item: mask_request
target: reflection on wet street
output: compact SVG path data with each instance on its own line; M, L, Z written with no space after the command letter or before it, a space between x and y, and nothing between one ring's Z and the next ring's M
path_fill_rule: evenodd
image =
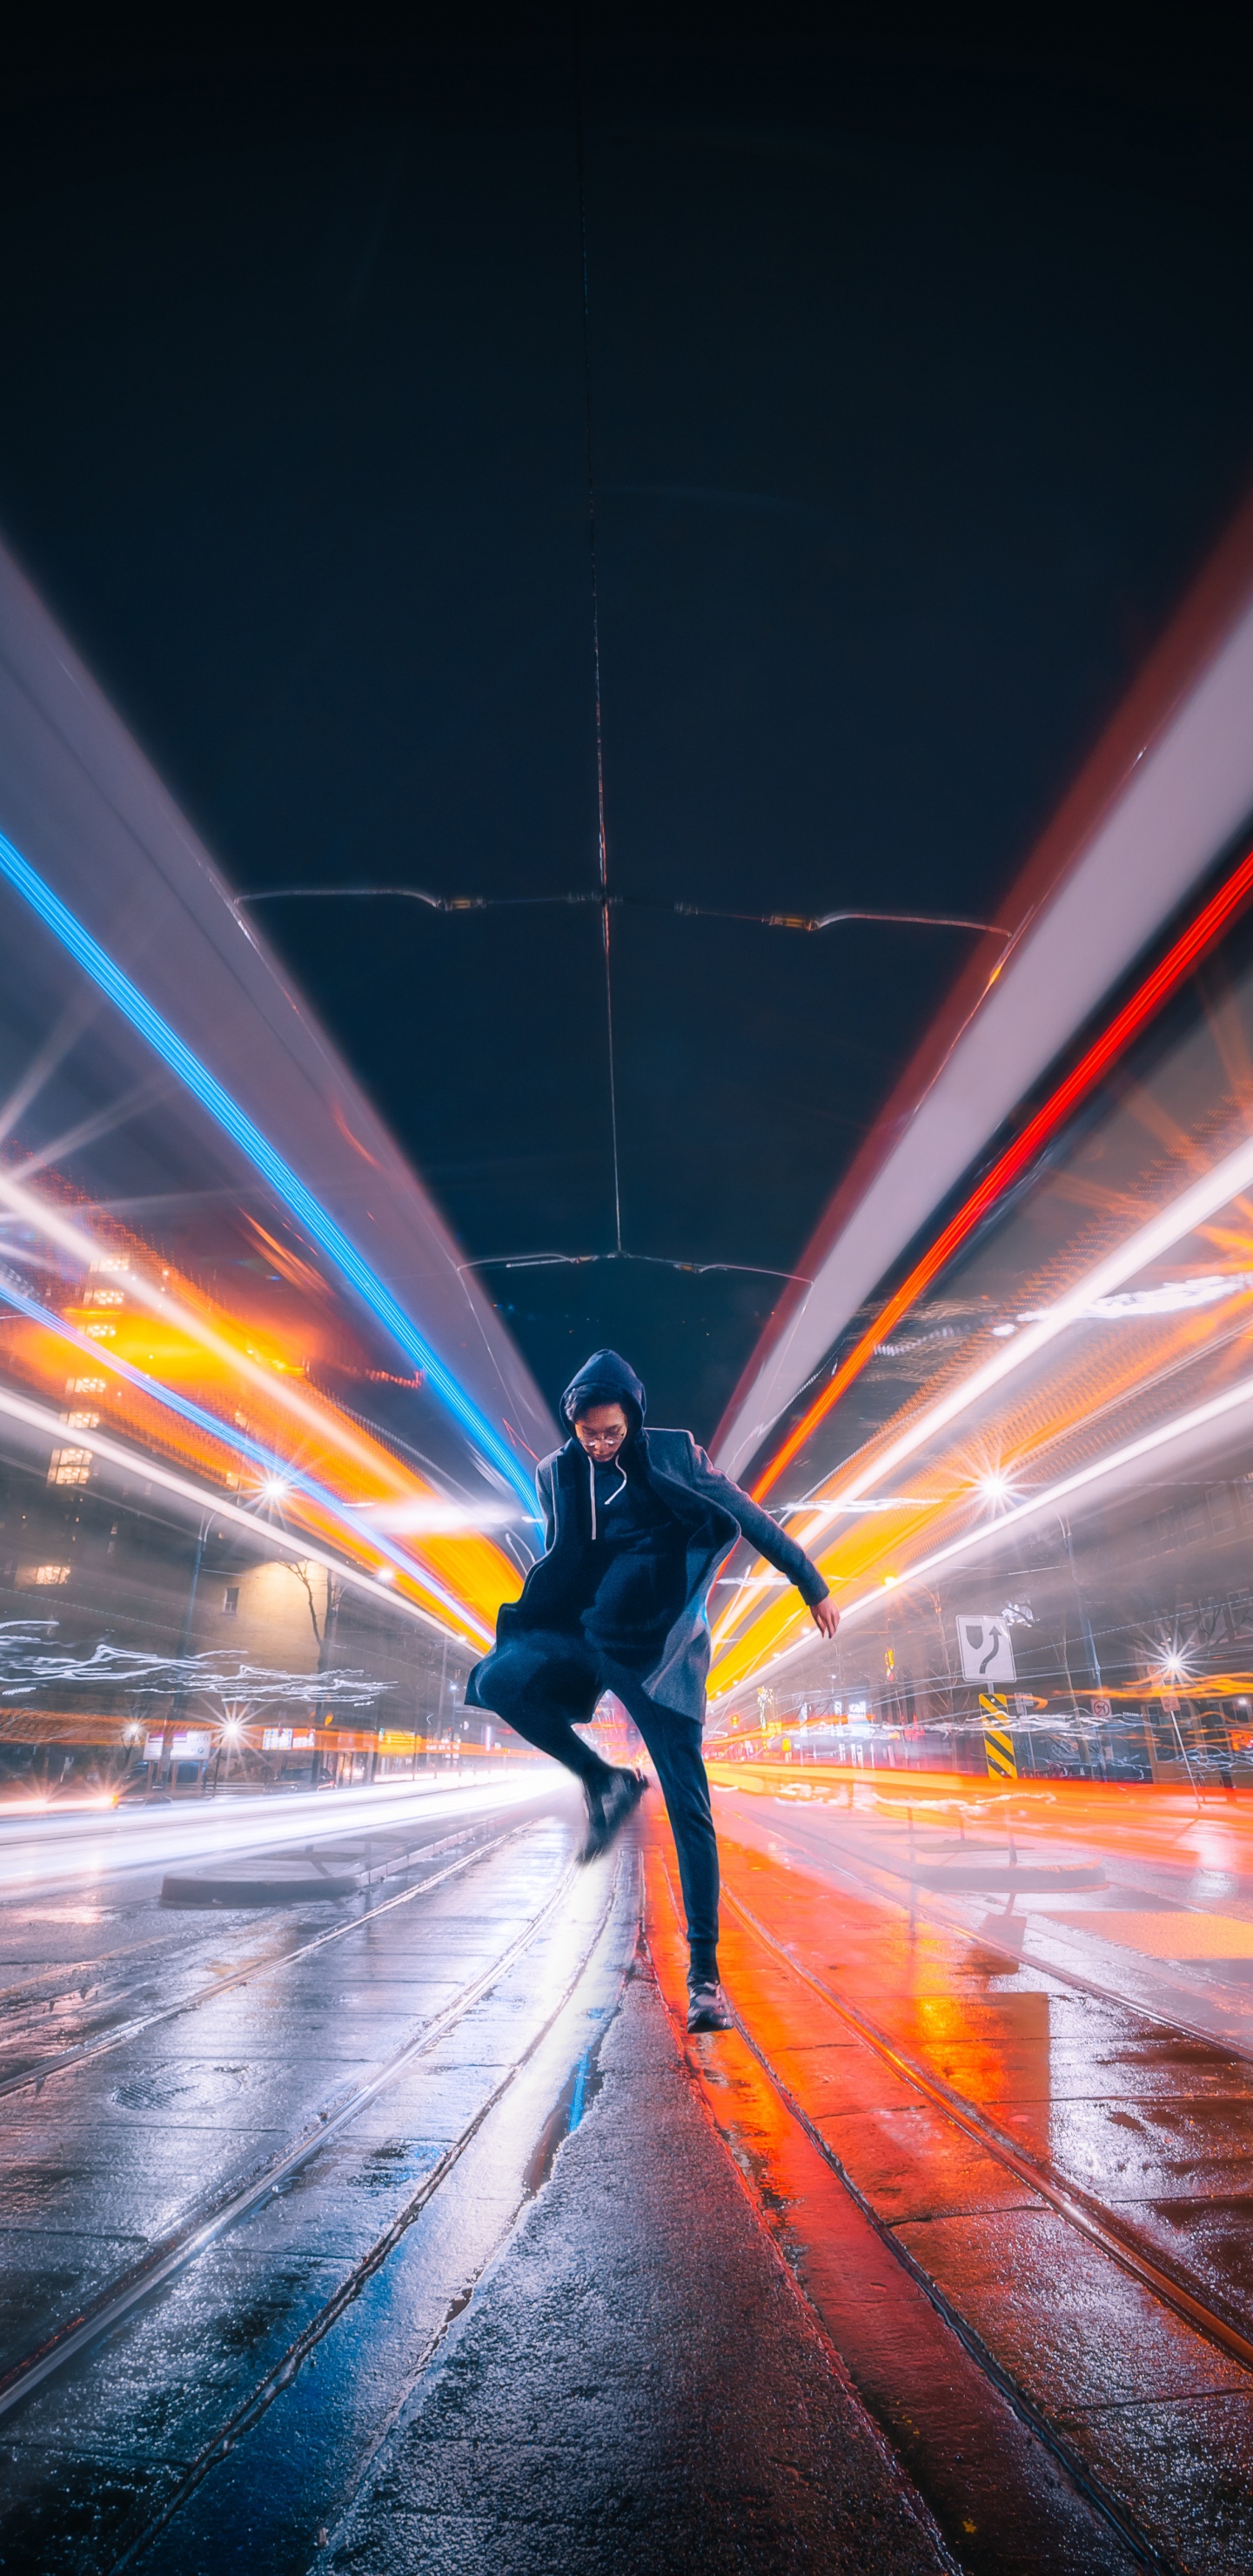
M350 1891L254 1905L170 1901L166 1853L125 1817L71 1889L58 1846L45 1890L11 1895L3 1911L1 2566L24 2570L440 2569L452 2562L524 2570L794 2563L893 2570L1233 2571L1253 2567L1253 2229L1244 2182L1253 2134L1253 2003L1238 1935L1253 1924L1253 1822L1242 1802L1074 1786L1008 1796L975 1782L790 1779L763 1769L716 1788L725 1884L724 1976L737 2027L689 2040L673 1847L657 1801L601 1861L575 1868L578 1810L554 1775L342 1800L310 1852ZM211 1817L197 1862L184 1819L179 1878L289 1868L294 1837L232 1853Z
M1 2399L10 2460L1 2549L4 2565L107 2567L156 2551L171 2513L178 2513L178 2564L195 2549L199 2487L307 2363L337 2366L336 2328L366 2337L371 2366L319 2446L307 2437L296 2489L263 2466L248 2525L260 2550L261 2493L277 2521L276 2549L309 2555L347 2464L365 2458L392 2405L527 2196L534 2148L575 2064L587 2069L635 1931L633 1862L572 1876L569 1807L533 1790L528 1798L459 1793L367 1803L373 1876L354 1893L280 1913L169 1909L151 1872L97 1875L79 1901L14 1904L0 1918L10 2030L2 2159L4 2287ZM206 2531L222 2508L219 2475Z
M823 2230L804 2187L781 2177L801 2127L895 2257L1049 2442L1054 2458L1122 2524L1127 2538L1191 2569L1253 2565L1253 2225L1246 2181L1253 2133L1253 1820L1240 1801L1071 1785L1009 1795L950 1778L862 1781L725 1772L716 1798L730 1920L724 1954L726 1985L774 2099L755 2180L822 2310ZM831 2327L871 2405L899 2439L904 2390L881 2345L857 2357L837 2296ZM924 2490L936 2497L951 2469L942 2425L930 2447L915 2410L909 2433ZM664 1940L672 1886L659 1850L652 1906Z

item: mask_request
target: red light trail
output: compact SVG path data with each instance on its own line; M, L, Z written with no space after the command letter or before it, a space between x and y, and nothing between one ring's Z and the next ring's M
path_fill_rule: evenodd
M1251 848L1142 984L977 1185L825 1384L751 1489L758 1502L770 1492L816 1428L877 1351L883 1341L1007 1187L1020 1173L1234 920L1253 894L1253 852Z

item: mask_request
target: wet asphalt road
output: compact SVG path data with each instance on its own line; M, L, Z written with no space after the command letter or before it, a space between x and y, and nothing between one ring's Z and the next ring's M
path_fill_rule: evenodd
M437 1795L318 1842L323 1864L357 1872L352 1897L263 1911L162 1908L159 1844L109 1872L107 1825L76 1885L54 1831L55 1869L0 1906L0 2568L31 2576L332 2570L655 2571L956 2568L986 2576L1119 2576L1136 2565L1214 2576L1253 2570L1253 2243L1246 2186L1253 2127L1252 1997L1212 1951L1253 1931L1243 1819L1145 1812L1117 1841L1116 1807L1051 1820L1031 1849L1044 1886L991 1899L982 1880L1005 1865L1005 1820L731 1793L718 1798L729 1900L723 1962L740 2029L687 2042L671 1848L652 1799L641 1834L586 1871L573 1866L578 1811L540 1775L524 1797ZM1146 1946L1086 1932L1072 1874L1059 1897L1047 1869L1086 1870L1090 1904ZM1162 1913L1179 1916L1183 1964L1152 1947ZM975 1884L933 1886L953 1847ZM1034 1832L1029 1813L1014 1827L1016 1868Z
M602 2052L603 2087L592 2114L561 2150L554 2174L399 2421L367 2487L332 2538L323 2563L338 2576L432 2576L468 2570L536 2576L667 2576L673 2571L830 2570L830 2576L904 2576L948 2564L930 2523L853 2394L818 2326L759 2226L685 2076L648 1971L633 1976Z
M547 1799L475 1817L430 1814L422 1846L352 1901L263 1915L163 1911L156 1874L98 1879L75 1901L26 1899L7 1922L11 2027L0 2161L3 2306L0 2567L101 2576L128 2566L193 2575L237 2563L262 2576L364 2551L416 2427L432 2424L442 2484L414 2495L415 2528L388 2564L594 2568L626 2543L632 2565L806 2566L916 2568L945 2564L923 2508L847 2384L698 2108L638 1949L639 1855L630 1844L587 1871L571 1867L578 1814ZM440 2412L452 2400L478 2429L455 2441ZM310 2151L268 2188L295 2139Z
M1234 1805L1135 1797L998 1798L910 1792L910 1807L865 1783L850 1797L725 1792L716 1800L728 1899L724 1970L745 2030L771 2070L770 2101L755 2108L757 2151L773 2208L796 2203L786 2135L792 2113L803 2120L900 2265L907 2267L1146 2562L1223 2576L1253 2567L1253 2023L1244 1954L1253 1936L1253 1818ZM943 2516L949 2477L943 2438L916 2406L905 2423L904 2374L882 2343L832 2314L850 2366ZM800 2273L821 2285L830 2237L799 2215ZM948 2509L946 2526L962 2556L1001 2566L1000 2544L987 2554Z

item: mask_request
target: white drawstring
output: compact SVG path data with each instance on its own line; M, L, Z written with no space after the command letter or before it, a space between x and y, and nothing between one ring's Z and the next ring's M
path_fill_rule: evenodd
M595 1462L588 1452L590 1505L591 1509L591 1535L594 1544L597 1537L597 1511L595 1485ZM606 1499L606 1508L625 1490L627 1482L625 1471L620 1469L620 1484Z

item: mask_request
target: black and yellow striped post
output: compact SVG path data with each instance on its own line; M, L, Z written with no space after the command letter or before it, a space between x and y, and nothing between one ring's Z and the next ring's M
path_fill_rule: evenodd
M979 1705L987 1718L998 1722L984 1726L983 1739L988 1778L1016 1779L1019 1775L1012 1733L1004 1722L1008 1716L1007 1701L1000 1695L980 1692Z

